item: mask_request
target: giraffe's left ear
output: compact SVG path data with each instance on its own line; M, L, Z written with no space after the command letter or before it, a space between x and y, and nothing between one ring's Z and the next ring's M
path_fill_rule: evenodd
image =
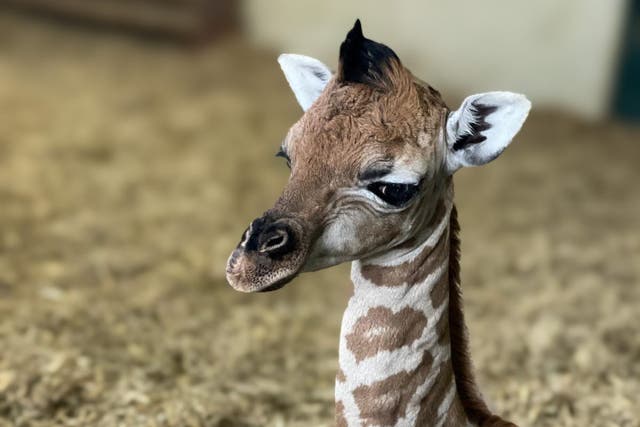
M329 68L317 59L302 55L292 54L283 54L279 56L278 61L290 86L303 110L306 111L320 95L331 78L332 74Z
M447 119L446 136L448 149L447 158L447 169L450 174L463 167L483 165L498 157L521 128L531 108L531 103L524 95L507 92L488 92L467 97L457 111L451 113Z

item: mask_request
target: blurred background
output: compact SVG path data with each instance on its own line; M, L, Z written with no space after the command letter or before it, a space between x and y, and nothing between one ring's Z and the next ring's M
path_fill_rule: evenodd
M356 18L361 18L366 36L391 46L414 73L441 91L453 109L465 95L493 89L527 93L535 109L514 143L494 164L457 173L456 187L462 230L462 277L472 349L481 387L497 412L525 426L640 426L640 417L640 71L640 1L601 0L448 2L444 0L383 2L327 0L313 3L279 0L0 0L0 426L331 426L340 318L350 292L348 265L300 277L279 292L248 296L233 291L223 278L226 259L249 222L272 204L287 180L288 168L273 156L288 128L302 115L275 59L283 51L315 56L336 68L338 48Z

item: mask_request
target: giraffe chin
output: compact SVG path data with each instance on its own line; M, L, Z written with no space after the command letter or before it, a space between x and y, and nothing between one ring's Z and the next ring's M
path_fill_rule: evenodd
M272 292L278 290L282 288L291 281L292 281L295 276L295 275L289 277L279 281L273 284L259 290L257 292L263 293Z
M272 283L267 282L266 284L259 283L259 284L252 283L244 279L229 273L227 273L227 280L234 290L246 293L265 293L275 291L280 289L293 280L298 275L296 273L278 280Z

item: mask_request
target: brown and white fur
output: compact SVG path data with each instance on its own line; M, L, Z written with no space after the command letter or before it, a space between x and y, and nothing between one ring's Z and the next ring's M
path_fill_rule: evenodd
M459 283L459 251L457 213L453 202L452 174L461 167L481 165L494 159L505 149L522 125L530 109L530 102L522 95L507 92L493 92L469 96L457 111L450 112L437 91L414 77L388 47L365 38L358 20L341 46L339 67L335 75L318 60L300 55L282 55L279 60L286 77L305 113L285 138L279 154L286 158L291 169L290 180L272 209L252 222L228 261L227 279L235 289L246 292L275 290L292 280L297 274L351 261L354 291L343 317L339 351L340 369L336 378L336 422L338 426L514 426L491 413L476 388L469 356Z

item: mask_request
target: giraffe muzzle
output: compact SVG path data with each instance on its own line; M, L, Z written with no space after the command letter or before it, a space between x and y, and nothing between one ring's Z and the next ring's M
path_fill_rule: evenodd
M244 292L261 292L279 289L295 277L304 265L308 251L304 238L304 229L300 222L290 217L284 217L269 212L253 221L243 235L239 244L228 260L226 272L228 282L234 289Z

